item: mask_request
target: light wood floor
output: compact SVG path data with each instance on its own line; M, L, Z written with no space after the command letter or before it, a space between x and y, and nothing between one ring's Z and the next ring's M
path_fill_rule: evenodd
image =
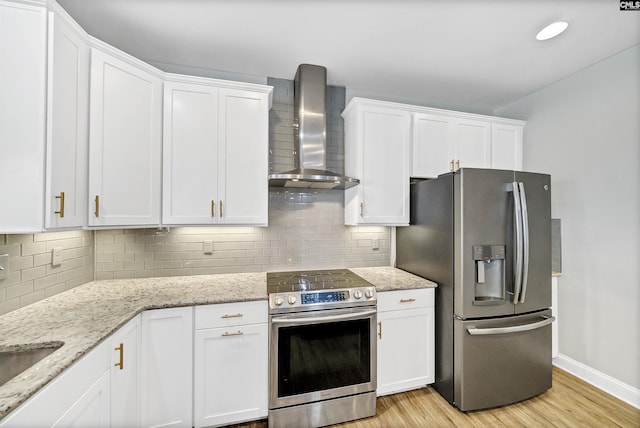
M549 391L537 397L517 404L489 410L464 413L455 409L431 387L378 398L377 403L377 416L337 425L333 427L348 428L440 427L621 427L640 428L640 411L622 401L555 367L553 367L553 386ZM234 428L266 428L268 423L264 420L246 424L235 425Z

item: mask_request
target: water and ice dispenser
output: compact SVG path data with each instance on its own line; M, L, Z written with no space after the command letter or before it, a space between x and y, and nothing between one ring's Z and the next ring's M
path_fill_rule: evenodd
M473 247L473 255L476 273L474 305L483 305L502 304L505 298L505 245L477 245Z

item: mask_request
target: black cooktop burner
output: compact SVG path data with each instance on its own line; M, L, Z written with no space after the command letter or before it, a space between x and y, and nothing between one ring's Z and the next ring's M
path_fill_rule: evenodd
M273 272L267 273L267 290L269 294L276 293L282 293L298 291L310 291L328 289L339 289L361 287L371 287L371 284L356 274L346 269L337 269L333 270L317 270L305 271Z

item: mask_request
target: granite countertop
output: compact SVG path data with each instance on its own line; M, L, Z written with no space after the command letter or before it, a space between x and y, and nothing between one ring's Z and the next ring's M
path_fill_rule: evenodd
M36 345L63 343L62 347L0 387L0 420L63 371L140 312L151 309L262 300L267 300L266 283L266 273L248 273L93 281L1 316L0 317L0 351L32 348ZM436 287L435 283L392 267L376 267L372 268L352 268L351 270L376 286L377 292L403 289Z

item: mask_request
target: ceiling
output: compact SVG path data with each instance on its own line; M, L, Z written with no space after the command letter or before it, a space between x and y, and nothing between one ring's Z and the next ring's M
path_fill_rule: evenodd
M345 86L350 94L449 108L488 113L640 42L640 11L620 11L617 0L397 0L393 1L371 0L58 0L61 5L92 35L141 59L154 63L172 64L255 76L293 79L298 63L309 63L327 66L329 85ZM570 23L568 30L557 38L542 42L536 40L535 35L543 26L560 19Z

